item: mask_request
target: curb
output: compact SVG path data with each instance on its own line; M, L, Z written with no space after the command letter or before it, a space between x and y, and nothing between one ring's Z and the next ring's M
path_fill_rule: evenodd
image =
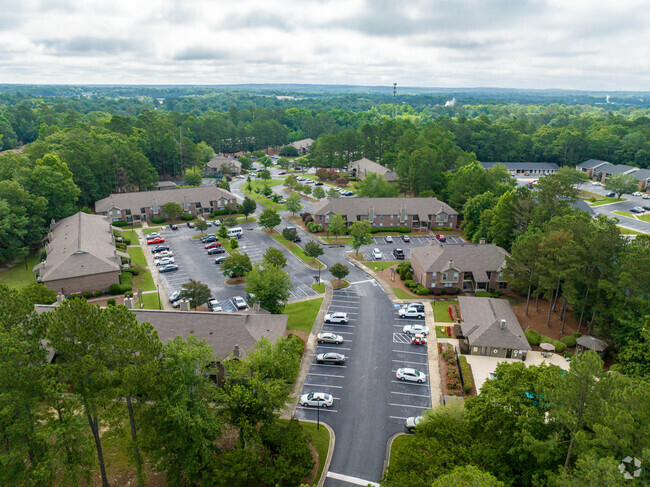
M318 481L317 486L322 487L326 479L329 468L332 458L334 449L335 441L335 434L333 430L326 422L320 421L320 425L323 425L328 431L330 435L330 439L328 452L326 460L324 464L320 479ZM301 422L317 423L315 421L303 419L298 420Z
M407 435L407 433L400 432L395 434L388 439L387 443L385 456L384 463L382 473L382 478L386 472L390 462L390 455L393 441L398 437L403 435Z

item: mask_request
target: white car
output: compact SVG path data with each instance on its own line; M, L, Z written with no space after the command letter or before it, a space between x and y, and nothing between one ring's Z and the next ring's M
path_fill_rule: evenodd
M344 340L342 336L333 333L327 332L322 332L317 335L317 339L318 343L329 343L342 344Z
M430 331L428 327L424 325L414 324L412 325L407 325L403 327L403 333L408 334L414 334L412 335L419 334L428 335Z
M165 250L166 251L161 251L153 254L154 259L159 259L171 257L173 256L173 253L174 252Z
M212 223L212 225L216 227L221 225L221 220L214 220Z
M172 257L162 257L164 258L155 259L153 263L157 266L172 264L174 263L174 258Z
M642 195L642 199L650 199L650 193L646 193Z
M382 253L381 252L378 248L374 248L372 252L374 258L377 259L382 259L383 257Z
M312 393L304 394L300 396L300 404L303 406L328 407L332 406L333 402L333 396L329 394L320 392L314 392Z
M643 196L642 195L642 193L637 191L637 192L632 193L632 196L639 197Z
M334 313L326 314L324 319L325 323L346 323L349 321L348 314L344 312L336 312Z
M236 309L241 310L239 309L244 309L248 308L248 306L246 302L243 298L239 296L236 296L232 298L232 302Z
M401 308L398 313L400 318L414 318L421 319L425 317L424 311L419 311L418 308L414 307L409 307L407 308Z
M404 381L410 381L420 383L424 383L426 380L426 374L415 369L411 368L401 368L396 371L396 375L397 379Z
M593 184L591 185L598 186L602 186L602 183L595 181L591 183Z
M408 432L409 431L414 431L418 424L422 421L423 417L424 416L418 416L416 417L408 417L405 422L405 426Z
M384 239L386 243L393 243L393 239L392 236L385 236Z
M213 299L208 300L208 308L213 312L222 312L223 310L218 299L217 299L211 298Z
M156 232L152 233L145 235L146 239L150 239L159 237L161 236L159 232Z

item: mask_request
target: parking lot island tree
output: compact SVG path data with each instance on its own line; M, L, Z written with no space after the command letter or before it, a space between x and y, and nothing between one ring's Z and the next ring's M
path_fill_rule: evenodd
M318 199L322 199L325 198L326 195L324 189L320 186L318 186L314 188L313 193L313 197Z
M242 212L246 218L247 219L250 214L254 213L257 207L257 206L256 202L252 199L250 197L246 196L243 201L242 204Z
M191 304L195 310L200 305L207 302L211 295L210 289L208 285L194 279L190 279L189 281L183 284L179 297L182 299L189 299Z
M287 240L290 242L294 242L298 236L297 231L295 228L284 228L282 231L282 236Z
M336 263L331 266L329 270L333 277L334 277L340 281L346 277L349 273L349 267L341 263Z
M328 190L327 194L328 198L338 198L340 197L340 193L339 192L336 188L332 188Z
M287 271L277 266L267 263L264 265L256 264L246 277L246 284L245 289L247 293L254 294L256 299L259 300L260 307L274 314L278 314L282 312L286 303L290 297L290 292L293 287L291 280Z
M296 193L292 193L287 197L285 205L288 210L294 215L299 212L302 208L301 197Z
M312 264L314 265L316 264L315 260L320 256L323 255L324 251L322 247L316 242L311 240L305 244L304 251L306 255L312 258Z
M287 260L282 251L272 247L268 247L263 256L263 262L267 263L274 266L278 268L282 268L286 267Z
M222 221L222 223L217 233L218 237L222 240L226 240L228 237L228 228Z
M237 238L234 237L230 239L229 244L232 250L236 250L239 246L239 243Z
M330 220L327 228L328 232L335 236L335 238L346 233L347 227L345 220L341 214L335 214L330 217Z
M608 190L617 194L617 198L621 198L622 194L630 194L637 190L637 180L632 174L621 174L613 174L607 178L603 186Z
M247 253L242 254L234 254L225 259L221 266L224 276L228 276L235 278L244 276L252 270L252 264L250 258Z
M183 214L183 210L180 204L175 202L168 202L163 205L164 212L167 217L171 219L175 219L178 218Z
M264 169L258 172L258 178L262 180L270 180L271 178L271 174L269 170L268 169Z
M264 228L271 230L276 226L281 223L281 218L277 211L273 209L267 208L261 214L259 220L259 225Z
M195 229L201 233L204 233L209 227L208 223L203 219L202 218L198 218L195 223Z
M298 184L297 176L293 174L291 174L286 177L284 181L284 186L291 191L295 189Z
M350 233L353 238L352 246L355 251L357 256L359 256L359 249L364 245L370 245L373 241L371 234L371 226L368 220L355 222L350 228Z

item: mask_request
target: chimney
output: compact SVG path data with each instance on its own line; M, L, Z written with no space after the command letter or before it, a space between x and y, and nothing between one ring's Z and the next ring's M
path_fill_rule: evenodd
M500 322L500 329L502 329L502 330L506 328L506 321L505 319L501 319Z
M233 350L233 357L238 359L240 356L239 344L235 344Z
M480 239L479 244L482 245L486 243L485 239Z

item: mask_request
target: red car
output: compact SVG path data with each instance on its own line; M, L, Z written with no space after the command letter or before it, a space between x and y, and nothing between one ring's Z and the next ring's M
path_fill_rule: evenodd
M222 244L218 242L213 242L208 244L207 244L203 247L206 249L210 249L220 247L222 246Z
M156 238L149 239L147 240L147 244L149 245L163 243L165 242L165 239L161 237L154 237Z
M446 241L446 237L443 235L438 234L437 236L436 234L436 238L441 242L445 242Z
M280 175L286 175L286 173L287 172L283 171L278 174Z

